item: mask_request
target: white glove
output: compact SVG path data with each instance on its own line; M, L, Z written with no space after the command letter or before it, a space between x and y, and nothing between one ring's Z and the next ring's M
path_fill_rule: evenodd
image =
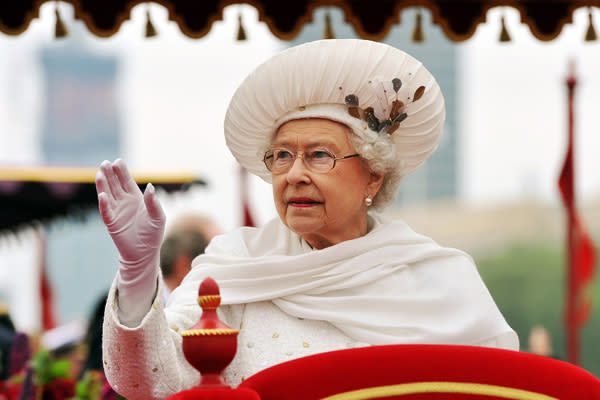
M147 185L143 194L131 176L124 162L118 158L112 164L108 161L103 161L96 176L96 186L98 197L100 214L119 252L120 265L117 284L119 295L119 316L123 324L130 327L137 326L149 309L156 294L160 247L163 239L165 223L165 216L151 183Z

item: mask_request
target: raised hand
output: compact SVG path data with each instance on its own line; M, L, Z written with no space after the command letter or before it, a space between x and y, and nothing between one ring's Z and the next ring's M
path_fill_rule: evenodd
M98 195L100 214L120 254L120 261L127 265L145 263L157 256L163 238L165 222L165 215L155 193L154 187L149 183L143 195L131 176L123 160L118 159L113 163L104 160L96 176L96 186Z
M140 322L149 306L156 290L160 247L163 239L165 223L165 214L155 194L154 187L149 182L143 194L131 176L124 162L118 159L113 162L103 161L96 176L96 186L101 217L110 235L118 250L120 263L118 279L119 301L119 313L122 323L132 327Z

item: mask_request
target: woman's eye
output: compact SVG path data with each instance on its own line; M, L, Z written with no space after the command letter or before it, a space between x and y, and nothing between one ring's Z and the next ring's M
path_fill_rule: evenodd
M293 157L292 153L288 151L282 150L275 153L275 158L278 160L286 160Z
M331 156L328 152L319 150L317 150L310 153L309 157L316 160L321 159L326 159L331 158Z

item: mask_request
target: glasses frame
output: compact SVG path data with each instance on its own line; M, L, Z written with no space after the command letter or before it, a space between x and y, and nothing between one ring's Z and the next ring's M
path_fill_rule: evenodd
M321 149L319 150L332 156L333 163L331 168L325 171L320 171L316 170L308 163L306 161L305 156L304 158L305 151L301 151L295 152L291 150L284 148L273 148L266 151L263 157L263 162L268 170L272 173L276 174L287 173L291 169L295 162L298 158L302 159L304 166L309 170L316 173L326 173L334 169L337 161L343 160L351 158L360 156L360 154L356 153L340 157L336 157L331 151ZM270 168L267 159L274 156L274 150L283 150L289 152L293 155L293 161L290 163L289 168L280 172L273 172L272 168Z

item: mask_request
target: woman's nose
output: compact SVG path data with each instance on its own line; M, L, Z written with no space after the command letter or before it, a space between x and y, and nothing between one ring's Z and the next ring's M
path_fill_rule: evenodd
M298 153L290 169L287 173L287 181L291 184L306 183L310 182L310 178L308 174L308 169L305 163L303 158L302 153Z

